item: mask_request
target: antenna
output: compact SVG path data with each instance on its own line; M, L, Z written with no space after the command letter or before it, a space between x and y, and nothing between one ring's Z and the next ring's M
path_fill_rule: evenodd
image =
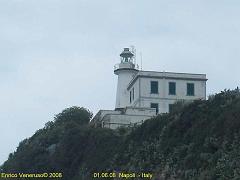
M141 64L141 71L142 69L142 52L140 52Z
M131 51L134 55L133 58L135 66L136 64L136 50L134 45L129 46L131 47Z

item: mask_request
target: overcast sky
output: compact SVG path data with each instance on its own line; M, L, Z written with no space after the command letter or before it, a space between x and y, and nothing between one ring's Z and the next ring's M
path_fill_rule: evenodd
M0 123L0 164L7 159L9 153L14 151L20 141L31 135L48 121L53 120L54 115L60 112L65 108L76 105L88 108L95 113L100 109L114 109L117 78L113 73L113 66L119 62L119 55L123 48L132 45L136 46L138 61L140 51L143 57L143 69L147 70L198 73L206 73L208 78L207 87L207 94L216 93L226 88L232 89L239 86L240 66L240 0L234 0L146 0L122 0L116 1L108 0L0 0Z

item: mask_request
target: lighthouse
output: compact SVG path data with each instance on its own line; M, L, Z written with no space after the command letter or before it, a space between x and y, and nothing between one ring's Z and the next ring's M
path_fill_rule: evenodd
M133 52L130 51L129 48L124 48L123 52L120 54L120 58L121 62L118 64L114 66L114 75L115 73L118 77L117 85L116 102L115 109L121 109L126 107L130 105L129 101L129 97L127 89L128 85L133 78L138 72L138 66L133 62L134 56Z
M120 63L114 66L114 74L118 76L115 110L99 110L90 123L91 124L96 127L101 127L115 129L119 127L130 127L142 124L145 120L150 119L158 114L167 113L173 111L174 103L181 101L191 102L198 99L206 99L206 80L207 82L206 74L200 74L159 71L152 71L138 70L138 66L135 62L135 55L134 51L127 48L125 48L120 55Z

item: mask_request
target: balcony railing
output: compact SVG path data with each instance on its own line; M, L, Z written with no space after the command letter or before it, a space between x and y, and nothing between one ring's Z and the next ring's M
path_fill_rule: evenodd
M125 63L121 62L123 63L119 63L115 65L114 66L114 71L118 69L125 68L130 68L134 69L139 70L139 65L138 64L128 63L130 62Z

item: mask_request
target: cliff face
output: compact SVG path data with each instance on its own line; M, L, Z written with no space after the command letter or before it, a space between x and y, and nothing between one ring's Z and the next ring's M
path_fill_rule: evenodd
M155 179L240 179L240 91L237 89L232 91L224 91L211 97L206 101L195 101L188 105L177 104L172 113L161 115L153 119L148 120L140 126L133 129L119 129L114 131L109 129L93 128L82 122L88 122L91 117L91 113L83 108L72 109L72 111L66 110L56 116L54 122L50 122L42 129L36 132L32 137L21 142L16 152L10 154L9 159L2 165L1 172L63 172L64 178L69 180L78 179L93 179L93 172L126 172L145 173L152 172Z

